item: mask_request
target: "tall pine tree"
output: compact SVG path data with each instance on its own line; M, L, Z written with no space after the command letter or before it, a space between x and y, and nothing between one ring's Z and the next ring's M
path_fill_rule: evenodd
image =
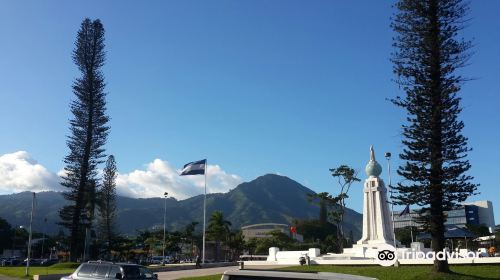
M110 256L114 241L116 232L116 185L117 169L115 159L113 155L110 155L107 160L104 170L102 187L99 193L99 201L98 208L100 215L98 221L98 229L101 237L106 243L106 252L108 256Z
M472 177L466 174L471 166L466 157L470 149L467 144L467 138L462 135L464 124L459 118L461 110L459 92L465 79L456 71L465 66L470 56L471 42L457 37L463 28L469 8L468 3L460 0L399 0L395 5L398 11L395 15L391 25L396 34L392 44L396 50L391 56L398 83L407 94L403 97L398 97L392 102L407 111L407 121L402 128L404 149L400 156L404 163L398 170L398 174L406 179L396 187L398 193L395 197L400 204L415 204L421 206L423 215L422 220L432 235L432 250L437 251L443 250L445 244L444 233L445 229L444 224L446 218L443 211L451 209L476 191L477 185L471 183ZM435 260L434 267L436 271L444 272L448 271L448 262Z
M61 224L70 230L70 244L71 260L75 261L80 255L82 251L84 228L90 224L91 209L87 206L96 204L88 200L89 197L96 197L88 194L95 191L97 184L97 167L105 156L105 151L103 147L106 142L109 129L107 123L109 119L106 113L105 86L103 73L101 69L105 61L104 29L100 20L84 19L78 32L73 53L73 60L82 75L74 81L73 92L76 98L71 102L70 107L73 117L70 121L70 134L67 141L69 153L64 160L65 166L61 184L69 189L63 195L69 203L60 210Z

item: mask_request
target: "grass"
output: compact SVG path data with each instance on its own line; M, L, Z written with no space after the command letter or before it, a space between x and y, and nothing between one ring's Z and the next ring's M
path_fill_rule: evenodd
M0 274L11 277L29 279L31 279L33 275L61 274L70 274L80 265L77 263L60 263L50 266L46 267L34 266L29 268L29 276L25 276L25 266L4 267L0 267Z
M369 266L344 266L322 265L316 265L314 266L296 266L283 268L279 270L306 272L332 272L349 274L366 276L376 278L380 280L418 280L422 279L439 280L475 280L500 279L500 265L476 265L450 266L452 273L448 274L438 273L434 273L431 266L402 266L397 268L393 267ZM182 279L203 280L221 280L221 274L213 275L200 277L184 278Z

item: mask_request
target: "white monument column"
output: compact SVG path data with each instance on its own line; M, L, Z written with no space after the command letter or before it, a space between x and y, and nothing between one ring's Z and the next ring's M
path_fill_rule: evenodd
M379 177L382 172L382 166L376 161L374 153L373 146L370 146L370 160L365 169L368 177L365 181L364 185L363 222L363 229L362 238L356 243L360 245L394 244L393 235L393 227L387 199L387 190L382 179Z

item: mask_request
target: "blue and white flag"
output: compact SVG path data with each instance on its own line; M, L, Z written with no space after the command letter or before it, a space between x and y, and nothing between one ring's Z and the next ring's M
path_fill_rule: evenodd
M206 164L206 159L198 161L192 162L191 162L185 165L184 166L181 172L180 176L189 175L201 175L205 174Z
M399 215L401 218L401 216L410 214L410 210L409 203L405 208Z

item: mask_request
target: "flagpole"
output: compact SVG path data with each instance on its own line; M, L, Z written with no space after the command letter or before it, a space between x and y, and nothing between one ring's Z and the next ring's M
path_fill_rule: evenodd
M29 274L30 259L31 253L32 233L32 227L33 217L35 205L35 200L36 194L34 191L32 194L32 206L30 218L29 235L28 245L27 252L27 260L25 272L25 276L28 276Z
M413 223L411 213L411 211L409 211L410 221L410 227L411 239L412 243L414 242L413 239Z
M202 263L205 264L205 252L206 226L206 203L207 183L207 177L208 167L207 169L208 164L208 160L206 160L205 163L205 170L204 175L205 179L204 190L204 197L203 216L203 236L202 255Z
M393 230L393 243L395 248L397 247L396 244L395 229L394 212L394 208L393 192L391 174L391 163L390 165L391 153L389 152L388 151L385 155L386 158L388 163L388 168L389 184L391 200L391 215Z

